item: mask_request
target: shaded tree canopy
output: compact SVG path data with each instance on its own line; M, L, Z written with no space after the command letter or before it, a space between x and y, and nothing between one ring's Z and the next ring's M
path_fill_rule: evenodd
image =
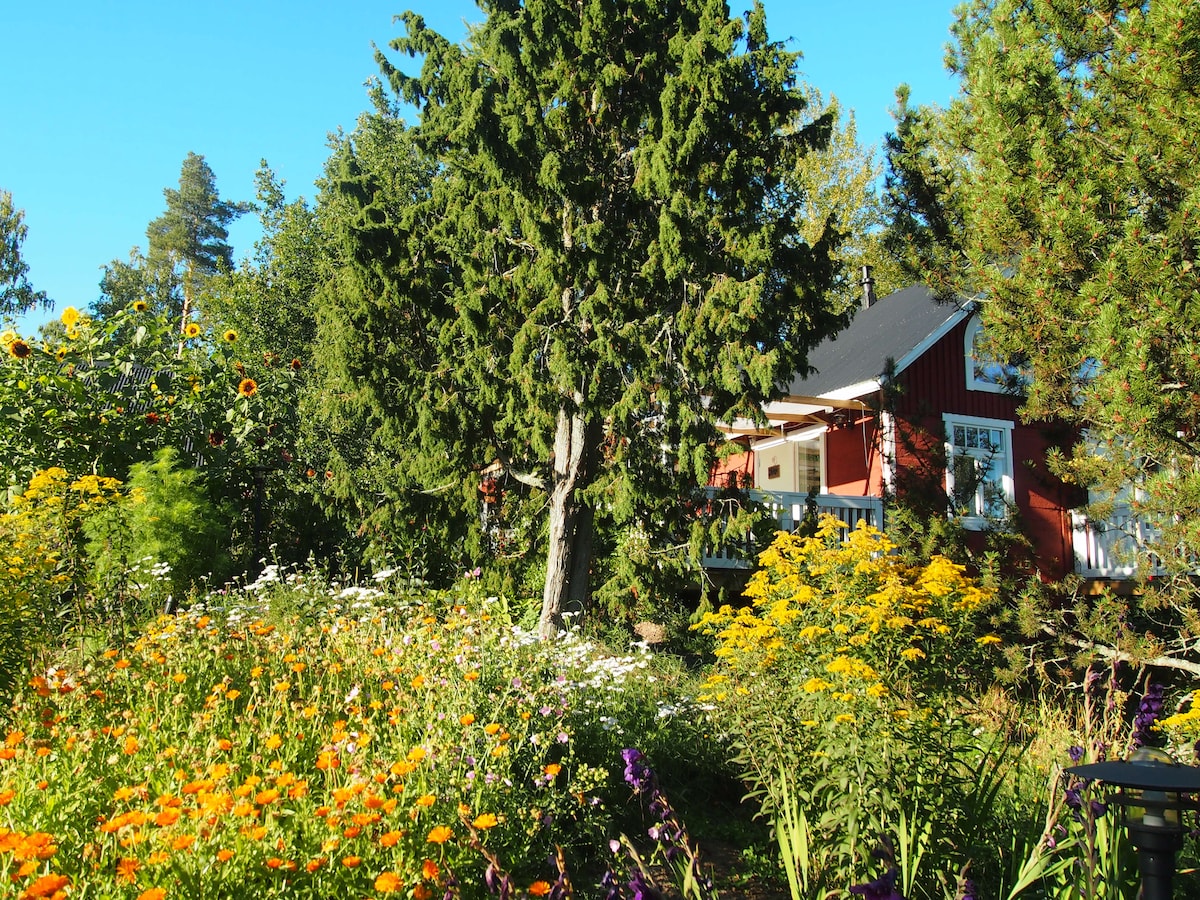
M680 3L537 0L521 3L482 0L487 19L458 46L432 31L412 12L401 17L407 32L391 48L423 60L420 75L406 75L380 52L380 67L398 95L421 110L413 144L437 166L429 191L401 209L390 206L378 179L348 162L337 189L359 210L348 235L359 295L343 297L345 307L362 309L359 335L376 351L353 372L406 408L395 426L447 453L460 478L497 460L544 498L546 521L542 634L554 634L566 609L579 608L590 594L598 520L658 540L684 540L696 518L683 501L709 478L719 420L761 415L761 403L804 367L808 350L844 322L827 304L836 230L809 244L795 229L803 199L785 179L801 157L829 139L830 114L797 129L806 101L796 82L796 56L769 40L761 4L743 18L731 18L724 0L688 0Z

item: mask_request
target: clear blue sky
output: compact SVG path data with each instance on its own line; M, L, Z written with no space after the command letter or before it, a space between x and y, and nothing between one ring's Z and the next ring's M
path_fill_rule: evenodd
M263 157L286 182L288 198L310 197L327 155L327 134L340 128L350 130L368 102L363 83L376 72L370 43L384 45L400 31L392 16L411 7L442 33L461 38L464 22L483 18L473 0L357 0L341 5L322 0L212 0L204 4L164 0L36 3L0 2L0 40L6 78L0 98L0 188L11 191L30 231L23 249L34 287L46 291L59 307L84 306L97 299L102 265L146 244L145 226L165 209L162 188L177 185L181 162L190 150L205 156L226 200L253 199L253 175ZM878 147L890 126L895 86L910 83L914 102L945 104L957 89L942 64L954 0L765 0L769 34L802 51L804 79L855 111L860 141ZM247 221L230 231L237 259L248 253L256 231ZM733 0L736 13L751 3Z

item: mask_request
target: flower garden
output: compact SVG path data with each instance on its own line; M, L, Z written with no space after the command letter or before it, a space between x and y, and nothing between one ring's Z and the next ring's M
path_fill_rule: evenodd
M920 559L885 533L824 518L804 533L777 534L741 595L692 616L684 654L632 642L632 633L583 620L549 642L535 639L536 604L487 589L475 570L443 590L387 566L367 571L260 560L255 579L226 578L233 501L256 496L252 474L270 459L274 479L312 484L317 471L290 450L287 397L303 363L242 362L237 331L176 334L170 324L131 307L102 326L68 312L61 341L28 342L7 332L0 385L12 422L9 501L0 514L0 696L0 884L6 897L134 900L274 898L779 898L1116 898L1136 895L1136 865L1103 791L1065 776L1067 764L1123 757L1150 743L1189 763L1200 726L1190 683L1161 683L1155 670L1124 659L1058 661L1057 677L998 685L996 673L1027 651L1009 614L1011 587L934 553ZM204 435L205 471L186 465L181 435ZM134 460L123 480L102 474L118 454Z

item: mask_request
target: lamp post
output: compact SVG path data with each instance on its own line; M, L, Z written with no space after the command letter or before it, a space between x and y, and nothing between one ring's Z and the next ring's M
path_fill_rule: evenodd
M1175 764L1163 751L1141 748L1125 761L1109 761L1068 767L1065 772L1087 780L1096 780L1120 789L1111 800L1122 808L1122 817L1138 856L1139 873L1142 881L1141 900L1171 900L1176 853L1182 847L1184 830L1181 815L1183 811L1200 809L1200 804L1185 795L1200 793L1200 767Z

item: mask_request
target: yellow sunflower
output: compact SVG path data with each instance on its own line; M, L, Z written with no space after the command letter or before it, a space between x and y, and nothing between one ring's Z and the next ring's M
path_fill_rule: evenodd
M184 329L184 336L190 339L195 338L200 336L202 329L196 322L188 322Z
M229 343L233 343L237 341L238 337L238 333L232 329L228 329L223 334L223 339Z
M70 306L63 310L60 319L63 325L68 329L73 329L80 319L80 314L77 308Z
M255 396L258 390L257 382L250 378L243 378L238 385L238 392L239 396L248 398Z
M133 311L138 313L145 312L148 308L148 303L144 300L136 300L132 305Z

